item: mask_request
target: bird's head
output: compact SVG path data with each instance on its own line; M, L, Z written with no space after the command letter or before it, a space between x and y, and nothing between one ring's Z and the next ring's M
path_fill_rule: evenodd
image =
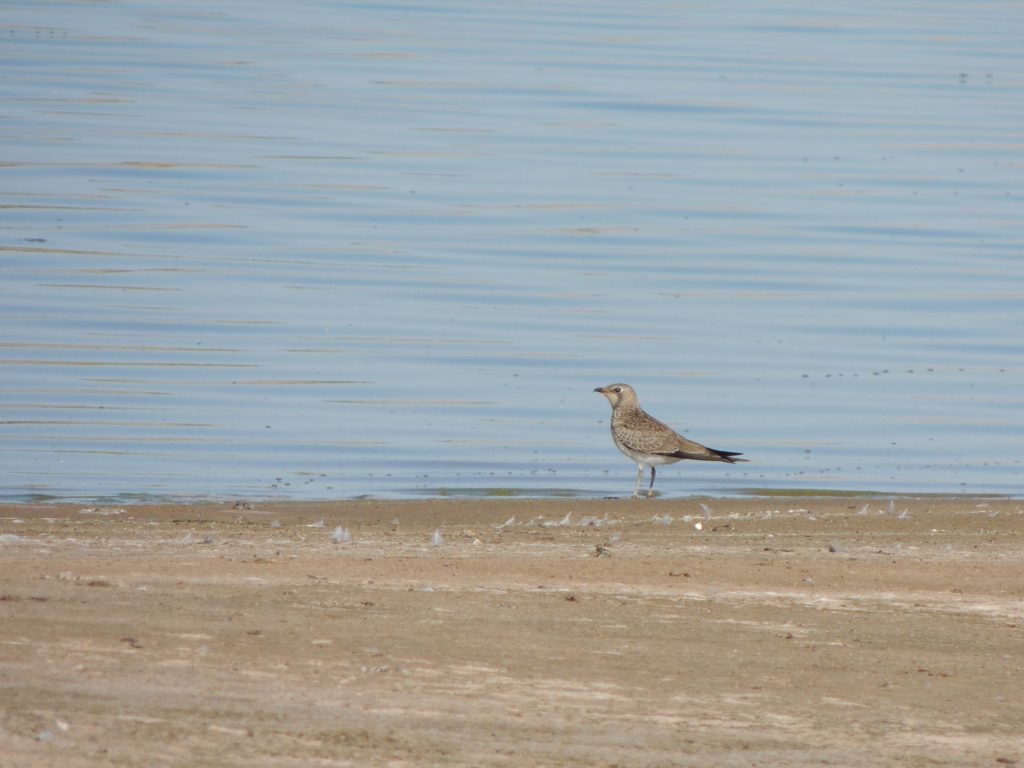
M598 387L593 391L603 394L609 401L613 409L617 407L621 404L626 405L636 405L637 400L635 392L632 387L627 384L621 383L616 383L602 387Z

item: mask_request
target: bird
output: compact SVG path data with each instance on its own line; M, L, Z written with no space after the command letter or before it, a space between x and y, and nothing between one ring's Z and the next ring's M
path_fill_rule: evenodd
M633 497L639 497L645 467L650 467L651 475L647 498L653 497L653 488L657 466L685 460L716 461L730 463L743 462L748 460L739 458L743 453L713 449L684 437L662 422L645 412L640 406L635 390L628 384L616 383L593 389L607 398L612 408L610 427L613 440L620 451L637 463L638 473Z

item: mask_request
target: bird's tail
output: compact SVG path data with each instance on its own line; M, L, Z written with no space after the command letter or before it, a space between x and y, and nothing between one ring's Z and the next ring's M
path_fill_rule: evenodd
M737 458L736 457L741 456L743 453L726 451L710 448L707 449L719 460L730 463L747 462L747 459Z
M721 461L729 463L745 462L749 460L737 458L741 453L720 450L711 448L694 443L694 447L691 451L679 450L668 453L663 453L659 455L671 456L680 459L686 459L704 461Z

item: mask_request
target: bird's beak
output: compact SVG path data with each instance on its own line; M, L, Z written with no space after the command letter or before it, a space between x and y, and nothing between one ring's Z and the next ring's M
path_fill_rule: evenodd
M595 392L604 394L606 388L602 387L598 387L593 390Z

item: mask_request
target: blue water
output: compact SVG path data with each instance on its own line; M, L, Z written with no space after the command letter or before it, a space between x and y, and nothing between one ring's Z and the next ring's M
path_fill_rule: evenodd
M702 3L524 3L130 2L5 2L0 23L0 270L0 499L82 500L403 497L453 494L618 495L631 492L636 470L609 440L607 403L592 388L619 380L633 384L648 411L702 443L746 454L748 465L685 463L662 469L657 485L665 496L819 489L905 493L1024 493L1024 6L1014 2Z

